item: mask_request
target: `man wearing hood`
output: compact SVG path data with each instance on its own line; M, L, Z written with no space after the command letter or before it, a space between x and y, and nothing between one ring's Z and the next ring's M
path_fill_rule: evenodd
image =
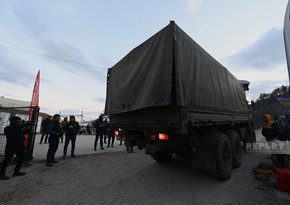
M17 157L17 162L14 171L13 176L22 176L26 174L25 172L20 172L21 167L24 159L24 154L25 148L24 144L25 138L25 134L27 134L31 132L31 126L25 126L21 124L21 118L16 116L14 116L10 118L10 125L6 127L5 126L4 133L6 136L7 142L6 140L5 154L4 159L1 165L0 174L0 179L2 180L6 180L10 178L8 177L7 177L5 173L8 165L11 161L14 155L14 153Z

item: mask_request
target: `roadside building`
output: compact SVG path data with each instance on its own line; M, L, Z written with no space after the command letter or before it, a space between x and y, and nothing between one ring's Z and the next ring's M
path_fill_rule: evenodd
M8 124L9 126L9 118L14 115L18 116L27 122L29 113L30 101L26 101L8 98L7 98L3 96L1 97L0 98L0 134L4 134L4 129ZM41 125L42 119L44 119L49 115L45 113L39 113L37 126L36 131L38 134L41 130Z

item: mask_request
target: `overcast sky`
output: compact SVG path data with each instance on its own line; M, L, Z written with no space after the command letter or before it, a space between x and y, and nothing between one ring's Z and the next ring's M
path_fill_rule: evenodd
M251 81L250 89L247 93L247 100L256 100L261 93L267 93L279 86L288 84L288 76L283 38L283 28L285 12L288 0L178 0L90 0L1 0L0 8L0 96L21 100L30 101L34 82L38 69L41 73L40 94L40 105L41 111L51 114L62 112L62 114L80 114L83 109L85 120L95 119L104 109L106 89L106 70L115 64L130 51L169 24L171 19L210 54L221 63L239 79Z

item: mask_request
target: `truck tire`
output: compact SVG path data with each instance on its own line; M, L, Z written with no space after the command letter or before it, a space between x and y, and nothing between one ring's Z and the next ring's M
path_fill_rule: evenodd
M151 155L152 158L156 161L160 163L165 163L171 160L173 155L173 152L168 150L164 150L160 151L156 153Z
M242 161L242 153L241 144L239 136L237 132L232 130L229 130L224 133L228 136L231 146L232 151L233 163L233 168L236 168L240 166Z
M232 153L231 146L230 142L228 138L225 134L219 132L215 134L215 139L216 159L216 172L219 178L220 178L223 180L227 180L231 177L233 161L232 157Z
M256 138L255 129L253 127L249 126L248 125L247 132L247 133L243 141L244 147L244 151L246 151L246 147L247 143L254 143L256 142Z

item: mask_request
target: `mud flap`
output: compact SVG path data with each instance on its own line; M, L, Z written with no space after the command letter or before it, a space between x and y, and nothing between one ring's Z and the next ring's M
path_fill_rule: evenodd
M190 144L193 149L192 154L192 165L193 167L205 170L211 171L215 171L216 169L215 147L215 129L211 127L206 127L208 128L203 128L195 129L193 134L197 137L192 137L190 141Z

